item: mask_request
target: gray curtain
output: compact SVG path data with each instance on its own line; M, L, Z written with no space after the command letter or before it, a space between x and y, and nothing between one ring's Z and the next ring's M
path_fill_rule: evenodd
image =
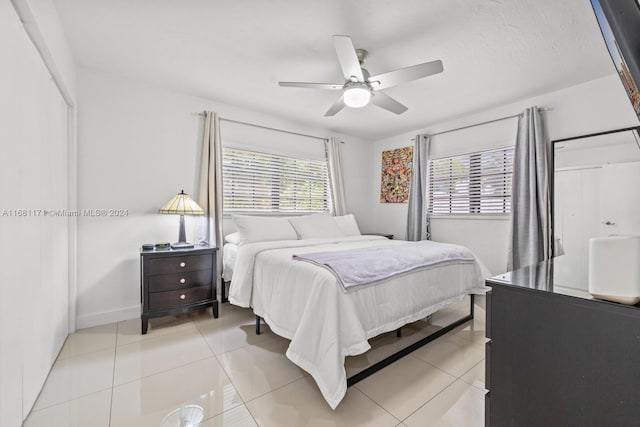
M212 246L217 246L217 271L219 275L222 271L222 248L223 244L222 225L222 148L221 144L219 119L217 114L206 111L202 145L198 204L206 211L204 217L198 228L198 240L201 244L205 242Z
M429 200L428 195L428 157L430 141L429 136L423 135L416 135L413 153L413 168L409 198L408 208L407 229L407 240L412 241L427 240L431 240L430 223L430 219L427 212Z
M551 254L551 204L550 190L551 172L549 151L550 147L543 122L537 107L526 109L519 119L514 157L511 210L511 233L509 245L508 270L513 270L548 259Z
M325 142L326 154L328 162L329 178L333 202L334 215L338 216L347 215L343 168L343 163L341 149L341 141L336 137L331 137Z

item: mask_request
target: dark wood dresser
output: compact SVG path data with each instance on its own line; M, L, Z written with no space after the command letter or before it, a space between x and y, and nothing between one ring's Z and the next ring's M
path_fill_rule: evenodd
M147 333L149 319L188 311L208 306L212 306L214 318L218 318L218 302L216 298L216 285L217 281L216 260L217 247L197 247L196 248L175 250L176 249L140 251L141 275L142 335Z
M567 427L572 426L589 427L640 426L640 307L629 306L592 299L588 293L554 283L554 262L558 268L562 257L489 279L486 284L493 289L487 295L487 337L491 339L486 345L486 380L485 425L493 427L511 426L518 427Z

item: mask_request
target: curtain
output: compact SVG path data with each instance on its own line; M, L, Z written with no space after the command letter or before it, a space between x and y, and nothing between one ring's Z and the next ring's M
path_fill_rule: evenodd
M330 137L326 143L326 151L329 173L329 178L333 202L334 211L336 216L341 216L347 213L346 203L344 182L343 165L340 140L336 137Z
M428 206L429 202L428 193L428 155L430 143L430 137L426 135L416 135L413 153L413 168L408 206L407 231L407 240L411 241L426 240L431 240L430 222L430 218L428 214Z
M521 286L525 286L532 289L547 291L553 290L553 263L537 263L526 268L522 268L511 273L510 278L510 283L516 283Z
M199 243L207 242L210 246L218 246L217 257L217 271L219 276L222 271L222 247L223 243L222 226L222 153L220 134L220 128L218 114L211 112L205 112L205 119L201 155L200 179L199 186L198 202L205 212L204 217L198 229L198 239Z
M550 190L551 172L549 151L550 147L543 123L537 107L526 108L518 121L518 128L514 156L511 210L511 233L509 245L508 269L513 270L548 259L551 254L551 204Z

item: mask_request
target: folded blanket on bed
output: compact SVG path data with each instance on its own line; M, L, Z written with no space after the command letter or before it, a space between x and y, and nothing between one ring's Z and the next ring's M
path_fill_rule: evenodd
M328 269L334 274L347 291L358 286L374 284L390 278L417 271L447 264L460 263L473 263L475 259L472 253L464 246L427 241L420 241L387 247L377 247L339 251L296 254L292 255L294 260L310 262Z

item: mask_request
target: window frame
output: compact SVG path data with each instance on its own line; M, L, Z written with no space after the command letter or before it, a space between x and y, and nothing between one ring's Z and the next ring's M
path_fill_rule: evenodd
M222 186L223 216L228 217L233 215L272 216L291 216L306 215L316 213L333 213L333 205L328 164L327 159L304 158L282 154L265 152L243 147L222 146ZM228 181L231 172L229 163L234 161L238 162L238 152L245 154L250 167L245 169L249 175L258 169L257 165L262 161L264 166L269 162L265 160L256 160L257 156L269 159L275 162L269 167L268 173L273 172L270 198L263 194L259 195L259 191L266 191L267 186L263 184L253 187L254 197L249 197L251 206L244 208L230 207L228 203L230 197L229 190L233 184ZM289 180L295 191L295 186L305 181L310 181L310 185L322 183L324 188L319 192L310 188L306 196L288 195L282 195L283 180ZM306 179L301 172L300 163L306 163L311 167L307 170L310 178ZM240 168L236 165L233 172L237 180L241 175ZM311 205L320 201L323 203L323 209L314 209ZM305 202L310 204L308 209L298 208L297 203L304 204ZM265 180L265 176L254 175L254 183L260 179ZM288 208L282 204L288 201L293 204L293 208ZM323 174L318 179L311 176L318 171ZM232 159L228 154L236 152L236 158ZM316 197L319 193L324 193L322 198ZM245 172L244 185L248 183ZM267 203L260 207L260 200ZM242 178L235 185L240 185ZM271 205L267 204L270 199Z
M428 200L428 207L427 214L433 218L484 218L509 219L511 212L511 197L513 178L513 164L515 145L487 148L470 152L439 156L428 160L427 172L428 176L428 187L426 196ZM502 155L501 171L491 170L491 165L487 166L488 171L483 172L483 155L496 152ZM499 195L483 195L483 179L488 180L490 184L498 184ZM433 174L434 163L449 161L449 168L444 168L448 173L448 180L444 173L440 173L441 177ZM434 196L434 187L436 182L448 186L447 196ZM466 174L454 173L454 160L463 165L467 162L468 170ZM457 197L452 189L459 184L459 180L467 177L465 197L465 184ZM447 209L443 200L449 200ZM503 177L501 183L499 177ZM502 205L500 210L500 200Z

